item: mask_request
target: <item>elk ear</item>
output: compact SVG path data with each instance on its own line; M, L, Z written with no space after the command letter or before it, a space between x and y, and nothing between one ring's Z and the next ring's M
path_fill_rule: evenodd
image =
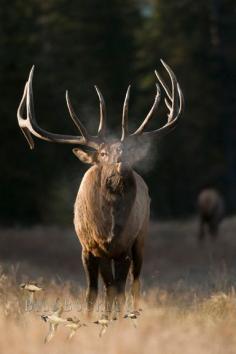
M97 161L97 152L95 151L88 151L86 152L78 148L74 148L72 151L76 156L78 158L84 163L91 164L95 164Z

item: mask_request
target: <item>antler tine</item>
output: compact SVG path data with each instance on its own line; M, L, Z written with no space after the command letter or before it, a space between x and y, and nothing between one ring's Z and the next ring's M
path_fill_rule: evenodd
M175 88L176 94L176 98L179 102L179 106L175 106L175 101L173 98L173 102L171 106L167 100L165 100L165 102L170 112L168 116L168 120L166 124L162 127L154 131L145 133L145 135L151 136L158 135L158 136L166 134L173 130L176 126L180 115L183 111L184 107L184 99L182 91L179 84L176 79L176 78L172 71L173 78L176 85L176 90ZM175 117L174 115L175 112Z
M87 145L96 149L99 144L99 139L96 137L91 137L87 140L84 136L76 136L56 134L52 133L40 128L36 120L34 111L33 94L32 84L34 71L34 65L30 72L28 80L25 86L23 95L18 108L17 113L18 122L21 129L30 146L32 150L34 147L34 142L32 136L33 135L43 140L50 142L62 143ZM22 117L26 106L26 118Z
M159 136L164 135L175 129L176 125L177 125L180 114L183 112L184 106L184 99L183 94L180 88L179 84L178 83L177 88L179 100L179 107L176 116L175 115L174 119L169 119L167 123L162 127L156 130L149 132L144 133L145 136L149 136L151 137L157 135Z
M155 98L153 105L151 109L147 115L143 122L139 127L134 133L134 135L138 135L142 133L144 130L146 126L149 122L157 110L158 108L161 97L160 87L156 82L156 90L157 90Z
M102 94L97 86L95 84L95 89L99 98L100 108L100 119L98 131L98 135L99 137L103 137L105 136L106 128L106 110L105 101Z
M129 85L127 89L125 98L123 106L122 121L122 132L121 141L123 141L127 135L128 133L128 111L129 105L130 91L131 85Z
M151 117L147 116L142 124L135 133L131 134L134 135L141 134L146 137L158 136L164 133L167 133L175 128L177 124L179 117L183 110L184 101L182 92L179 84L174 73L170 67L162 60L160 61L168 73L171 81L171 92L159 74L155 70L155 73L159 82L163 88L167 96L164 101L165 101L166 106L169 110L167 123L162 127L153 131L147 132L143 132L144 128L147 124ZM158 98L156 95L156 99L159 104L160 98L160 94ZM155 106L155 101L153 107L158 108ZM151 112L153 113L151 108Z
M172 88L171 92L171 96L168 95L169 98L172 104L171 107L169 103L166 98L165 101L165 103L170 112L169 111L168 120L171 120L173 116L175 107L175 104L174 104L178 99L177 91L177 87L178 83L174 73L170 67L161 59L161 62L167 71L170 77L171 81Z
M34 147L34 142L29 130L27 127L27 119L24 119L23 116L24 111L25 107L27 91L28 82L26 82L24 89L23 95L21 100L17 111L17 115L18 123L31 149L35 148Z
M158 72L157 71L156 69L154 72L157 77L157 78L164 90L169 99L171 100L171 95L167 86L164 82L162 78Z
M66 90L66 101L70 116L76 126L79 130L81 134L85 139L85 140L89 140L88 134L86 130L86 129L82 123L79 119L74 110L72 106L71 101L70 99L68 90Z

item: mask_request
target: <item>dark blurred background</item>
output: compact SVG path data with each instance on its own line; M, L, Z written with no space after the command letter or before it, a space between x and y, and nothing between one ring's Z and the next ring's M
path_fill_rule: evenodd
M220 190L225 197L228 214L236 210L236 107L235 103L236 61L236 4L235 0L155 0L151 1L89 0L14 0L10 1L0 0L0 114L1 118L0 183L0 221L2 225L34 224L34 223L71 225L74 199L83 174L87 168L75 158L71 151L72 146L51 144L35 139L35 150L30 150L17 124L16 112L30 68L35 63L34 91L36 114L40 126L56 133L78 134L68 115L65 100L65 90L69 89L77 112L91 133L95 133L98 125L99 105L93 85L97 84L105 98L108 110L108 123L111 131L119 135L123 100L128 84L132 82L132 94L130 108L130 125L136 127L142 120L152 105L155 94L155 82L154 69L158 69L166 77L159 60L163 58L173 69L184 92L186 107L182 121L174 132L156 143L156 148L151 154L156 156L149 167L142 170L142 163L138 168L149 186L152 199L152 218L182 218L194 213L197 193L204 187L212 186ZM152 122L151 127L157 127L166 120L166 111L161 107L159 114Z

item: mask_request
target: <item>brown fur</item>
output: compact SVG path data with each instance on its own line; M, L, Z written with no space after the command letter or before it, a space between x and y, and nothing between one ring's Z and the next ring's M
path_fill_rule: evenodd
M117 258L123 254L129 254L133 244L147 220L149 215L149 205L150 201L146 184L141 177L135 172L131 170L127 176L123 177L119 175L115 168L108 168L95 165L88 170L83 179L77 196L74 208L74 221L76 232L83 247L97 257L102 257Z
M141 176L129 168L121 173L117 169L117 164L112 165L96 165L90 168L86 173L79 189L74 208L74 222L76 231L86 255L90 254L100 261L101 270L105 268L105 273L110 272L110 277L114 290L113 294L118 292L116 275L112 273L110 260L117 262L117 269L119 269L119 261L121 269L117 272L122 272L124 268L127 268L127 276L130 265L132 265L133 277L133 293L136 303L140 287L139 278L141 269L144 243L147 234L149 219L150 200L147 187ZM129 264L122 266L122 265L127 258ZM92 289L89 298L95 301L95 297L91 295ZM121 293L124 291L125 280L123 286ZM139 266L133 263L140 263L140 270ZM137 276L134 274L138 268ZM107 300L111 305L112 300Z

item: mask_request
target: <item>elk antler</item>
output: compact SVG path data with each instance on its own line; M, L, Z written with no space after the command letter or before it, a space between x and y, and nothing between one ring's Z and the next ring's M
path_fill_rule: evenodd
M128 109L130 93L130 86L131 88L130 84L127 89L126 95L125 98L123 107L122 122L122 134L121 141L123 141L128 133Z
M17 116L19 125L23 133L29 144L31 149L35 148L34 147L34 143L32 135L49 142L86 145L91 147L97 149L102 142L100 135L96 136L90 136L81 122L74 112L69 97L68 92L66 92L66 100L70 115L73 121L79 130L82 136L76 136L56 134L47 131L39 127L36 120L34 111L33 94L32 84L34 69L34 65L30 72L28 80L25 85L24 92L20 103L17 112ZM104 119L100 118L100 126L102 126L100 131L104 129ZM26 106L26 118L22 117Z
M162 127L153 131L148 132L144 132L144 130L147 125L156 112L158 108L161 97L159 84L156 84L157 91L153 105L151 109L140 126L134 133L129 135L134 137L141 136L149 137L158 136L168 133L176 127L179 117L183 110L183 106L184 102L183 95L174 73L168 65L162 60L161 61L162 65L164 66L168 73L170 77L171 81L171 93L167 86L164 82L159 74L155 71L157 78L164 90L167 96L164 101L169 111L167 123ZM123 140L127 133L128 119L128 106L129 90L126 95L123 112L122 125L122 136L121 140Z
M32 84L34 69L34 65L30 72L28 80L25 85L24 92L18 108L17 115L19 125L32 150L34 147L34 142L32 136L33 135L46 141L59 143L76 144L88 146L97 149L105 137L106 125L106 111L104 98L98 88L95 86L96 91L98 95L100 104L100 121L97 136L90 136L84 126L75 113L69 97L68 91L66 91L66 100L70 116L82 135L80 136L76 136L56 134L47 131L39 127L35 117L34 109ZM171 81L171 92L158 73L155 71L158 80L166 93L165 103L169 111L167 123L162 127L153 131L147 132L143 132L146 126L156 112L161 98L159 85L156 84L157 91L153 105L151 109L140 126L130 137L144 136L146 137L159 136L174 129L183 110L183 105L184 101L182 92L175 76L170 67L161 59L161 62L169 74ZM121 141L125 140L128 134L128 108L130 93L130 85L127 90L123 107L122 124L122 134ZM26 118L22 117L26 106Z
M106 131L106 109L105 102L103 96L97 86L95 84L95 89L99 98L100 108L100 121L98 131L98 136L104 138Z

